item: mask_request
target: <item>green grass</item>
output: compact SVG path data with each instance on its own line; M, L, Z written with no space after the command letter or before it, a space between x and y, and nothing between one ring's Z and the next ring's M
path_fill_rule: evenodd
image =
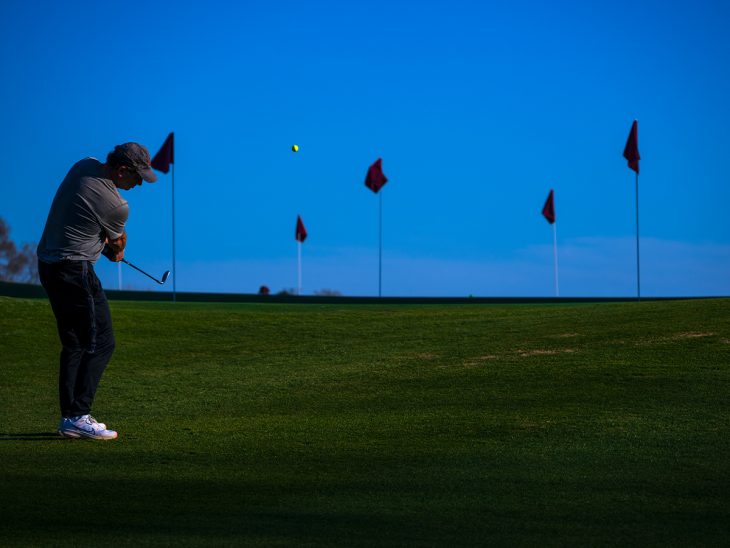
M377 306L111 303L119 345L98 392L93 414L121 433L113 442L66 441L52 435L58 420L56 379L58 343L50 307L44 300L0 299L0 546L81 546L200 545L311 546L622 545L693 546L726 545L730 536L730 300L560 305Z

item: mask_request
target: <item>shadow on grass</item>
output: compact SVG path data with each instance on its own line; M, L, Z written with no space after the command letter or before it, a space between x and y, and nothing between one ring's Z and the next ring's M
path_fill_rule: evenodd
M0 433L0 442L5 441L35 441L58 440L65 440L66 438L61 437L57 432L48 433L50 432L42 432L40 433Z
M88 526L65 518L62 512L52 511L57 500L64 499L71 505L82 504L103 509L101 516L115 516L104 533L105 539L95 539L94 546L143 545L174 546L267 546L368 547L389 544L396 546L435 544L457 545L465 543L439 541L444 534L429 521L412 516L391 516L372 501L373 493L356 491L354 500L347 484L295 486L268 479L248 480L239 476L232 480L156 478L131 479L115 476L83 478L83 488L68 488L79 483L77 467L56 467L48 474L7 474L0 492L0 504L3 508L2 519L8 526L4 528L0 520L0 546L33 544L32 539L43 539L39 545L52 545L60 534L64 539L58 546L85 546L89 539Z
M675 478L652 483L651 474L638 492L633 484L614 487L614 476L601 476L593 480L568 474L565 482L560 475L540 481L541 468L522 476L520 466L490 475L479 475L483 462L466 463L468 473L449 477L449 468L433 467L423 473L405 474L394 468L380 470L365 459L328 463L325 473L309 472L284 460L257 468L231 455L185 457L170 465L159 456L136 448L126 454L79 451L66 460L54 449L16 471L0 473L0 546L90 546L88 521L68 519L67 513L58 511L59 499L71 508L98 508L97 518L105 520L103 537L93 539L93 546L300 546L369 548L375 546L514 546L619 545L727 546L727 509L722 480L706 475L675 488ZM707 481L717 489L707 494L697 487Z

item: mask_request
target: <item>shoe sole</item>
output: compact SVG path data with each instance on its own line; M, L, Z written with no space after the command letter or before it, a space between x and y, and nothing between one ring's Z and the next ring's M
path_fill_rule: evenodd
M98 436L88 433L82 431L74 430L59 430L58 432L62 437L74 439L78 439L80 438L97 440L106 441L117 439L118 435L117 433L112 437L104 437Z

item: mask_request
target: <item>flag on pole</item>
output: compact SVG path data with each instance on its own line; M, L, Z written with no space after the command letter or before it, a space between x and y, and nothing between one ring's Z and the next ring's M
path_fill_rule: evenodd
M623 154L624 158L628 161L628 167L633 170L638 174L639 172L639 164L640 156L638 148L638 124L637 120L634 120L627 140Z
M151 161L151 167L166 174L170 171L170 165L174 163L174 132L170 132L160 149ZM175 232L175 202L174 167L172 173L171 196L172 220L172 249L173 269L173 302L176 302L176 255Z
M302 244L307 237L307 232L300 215L298 214L295 232L295 238L298 243L297 246L297 277L298 281L297 286L297 295L301 295L302 291L302 269L301 252Z
M303 243L307 237L308 234L300 216L298 214L295 234L295 238L297 242Z
M365 186L377 194L388 180L382 170L382 159L378 158L368 169L365 181ZM382 296L382 195L379 195L379 272L378 295Z
M368 169L365 181L365 186L366 186L375 193L378 193L388 180L382 170L382 159L378 158Z
M554 190L551 189L544 205L542 212L542 214L553 228L554 254L554 272L555 294L557 298L559 295L558 265L556 222L556 217L554 203Z
M639 188L638 184L639 174L639 164L640 156L638 148L638 121L634 120L627 140L623 154L624 158L628 161L628 167L636 173L635 177L636 185L636 237L637 261L637 297L640 301L641 290L640 292L640 252L639 247L640 243L639 236Z
M555 223L556 219L554 204L554 191L551 189L543 208L542 214L550 224Z
M152 160L151 163L151 167L164 173L168 173L170 169L170 164L174 164L174 132L171 132L168 136L159 150Z

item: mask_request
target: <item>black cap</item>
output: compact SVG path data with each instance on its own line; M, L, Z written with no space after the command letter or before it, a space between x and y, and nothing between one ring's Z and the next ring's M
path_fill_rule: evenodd
M117 145L109 156L114 158L119 165L125 165L134 168L143 180L152 183L157 181L157 176L153 171L150 165L151 160L147 148L140 144L131 142L119 145Z

